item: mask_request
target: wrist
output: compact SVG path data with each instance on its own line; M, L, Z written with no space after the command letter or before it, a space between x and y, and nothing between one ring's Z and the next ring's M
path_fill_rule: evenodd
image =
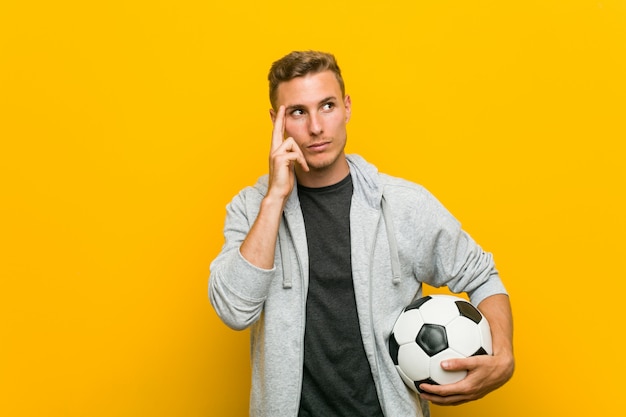
M265 196L261 202L261 210L266 210L279 211L281 215L283 210L291 193L285 194L274 188L270 187Z
M287 197L276 195L267 194L263 199L260 206L260 210L264 212L274 212L280 216L287 201Z

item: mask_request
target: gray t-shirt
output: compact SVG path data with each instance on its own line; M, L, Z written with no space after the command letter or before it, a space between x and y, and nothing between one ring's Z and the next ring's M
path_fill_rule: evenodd
M304 372L299 417L313 416L334 417L383 416L361 338L352 278L350 232L350 208L353 189L352 179L349 174L344 180L331 186L320 188L309 188L299 185L298 192L305 223L309 255L309 288L307 296L304 350Z

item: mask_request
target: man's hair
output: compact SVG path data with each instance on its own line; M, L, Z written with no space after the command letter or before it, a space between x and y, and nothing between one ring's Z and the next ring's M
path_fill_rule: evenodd
M280 83L289 81L295 78L318 73L329 70L334 73L341 89L342 97L345 96L345 88L340 69L335 58L332 54L318 51L294 51L273 63L268 75L269 85L269 95L272 108L276 109L277 91Z

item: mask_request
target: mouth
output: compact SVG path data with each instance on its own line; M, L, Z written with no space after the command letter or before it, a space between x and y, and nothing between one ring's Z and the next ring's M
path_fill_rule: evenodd
M314 143L306 147L310 150L314 152L320 152L325 150L330 146L330 142L328 141L323 141L325 142L320 142Z

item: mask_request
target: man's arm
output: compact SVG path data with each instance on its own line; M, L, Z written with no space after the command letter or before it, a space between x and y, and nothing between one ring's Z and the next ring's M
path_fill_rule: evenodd
M281 218L284 206L295 184L295 174L293 168L293 163L299 163L306 172L308 167L300 149L292 138L284 139L285 123L285 109L282 105L277 112L271 111L273 130L269 161L269 179L268 192L261 204L259 213L247 236L240 247L240 253L250 263L260 268L271 269L274 264L275 247Z
M247 230L248 220L245 203L241 197L235 198L228 206L228 213L225 228L225 236L226 242L221 252L211 265L211 276L209 282L209 298L220 318L230 327L237 330L246 328L256 321L260 316L274 272L274 258L279 227L284 206L295 184L294 163L299 163L306 172L308 168L301 152L291 137L284 140L284 110L282 107L277 114L271 113L274 124L270 154L269 180L268 191L259 204L259 210L251 228Z
M446 370L452 371L465 370L469 371L465 379L453 384L441 385L423 384L419 387L428 392L422 394L422 398L438 405L457 405L479 399L503 385L511 378L514 370L513 337L513 320L509 297L504 294L497 294L486 298L477 306L489 322L492 336L493 356L484 355L461 359L454 359L443 361L440 365Z

